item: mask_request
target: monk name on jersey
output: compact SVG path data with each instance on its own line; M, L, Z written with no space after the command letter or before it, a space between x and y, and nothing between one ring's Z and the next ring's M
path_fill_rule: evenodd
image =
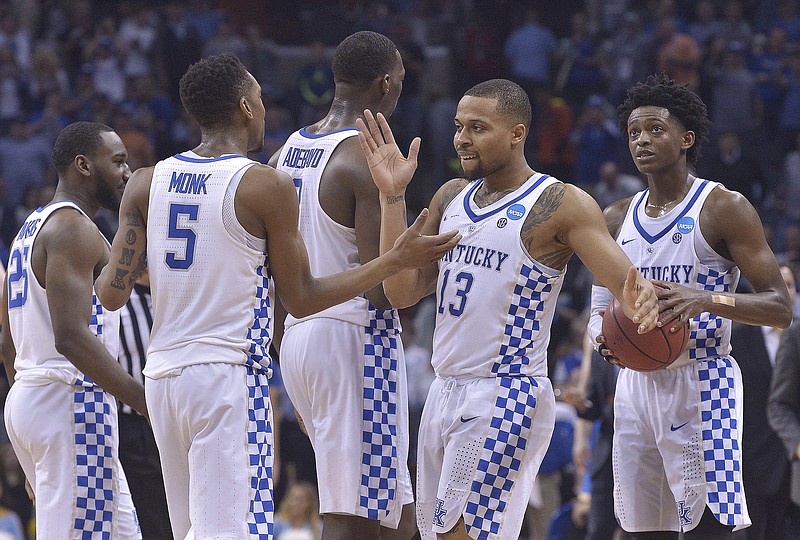
M441 258L443 262L461 262L479 267L490 268L500 273L503 264L509 256L509 254L488 248L471 245L459 244Z
M195 195L202 194L207 195L206 182L212 174L209 173L205 174L173 171L170 181L168 191L184 194L191 194Z

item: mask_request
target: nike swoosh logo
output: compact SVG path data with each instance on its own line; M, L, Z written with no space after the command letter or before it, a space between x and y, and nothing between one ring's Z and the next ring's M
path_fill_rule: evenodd
M689 423L689 421L688 421L681 424L678 426L673 425L675 424L671 424L670 428L673 432L678 430L680 429Z
M460 418L460 419L462 423L466 423L473 420L477 418L477 416L470 417L466 418L462 415Z
M636 239L626 239L628 240L623 240L621 243L621 245L626 245L626 244L631 242L635 240Z

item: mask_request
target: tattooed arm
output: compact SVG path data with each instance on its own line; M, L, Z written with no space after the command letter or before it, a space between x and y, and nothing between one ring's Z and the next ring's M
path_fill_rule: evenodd
M564 268L574 251L599 282L605 285L620 302L629 317L640 324L640 332L654 328L658 318L658 305L653 285L639 274L626 255L610 235L599 207L589 195L575 186L559 183L547 188L530 212L523 227L522 241L531 256L541 263L556 269Z
M110 259L95 282L95 290L100 300L105 307L113 310L121 308L128 300L134 285L147 269L146 250L146 224L150 185L152 180L153 167L137 169L128 182L120 205L119 227L112 244Z

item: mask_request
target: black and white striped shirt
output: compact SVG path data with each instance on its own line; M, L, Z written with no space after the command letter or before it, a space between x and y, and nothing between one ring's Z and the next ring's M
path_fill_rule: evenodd
M146 362L146 354L150 339L150 334L153 323L151 294L149 288L135 283L130 299L120 311L120 342L119 361L123 368L134 378L144 384L144 378L142 371ZM136 414L128 405L122 405L120 412L128 414Z

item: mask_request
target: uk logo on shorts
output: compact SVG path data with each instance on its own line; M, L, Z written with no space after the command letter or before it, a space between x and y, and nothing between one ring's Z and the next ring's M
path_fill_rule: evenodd
M693 218L689 216L684 216L678 220L676 228L679 232L683 234L687 234L693 230L695 226L695 222Z
M436 505L434 510L433 521L434 526L440 527L444 527L444 522L443 517L447 514L447 510L443 510L444 501L437 498L436 501Z
M691 507L686 505L685 501L681 500L676 503L679 520L682 526L690 525L692 522L690 515L691 511Z
M524 205L520 204L512 204L507 210L507 217L512 220L518 220L524 217L526 210Z

